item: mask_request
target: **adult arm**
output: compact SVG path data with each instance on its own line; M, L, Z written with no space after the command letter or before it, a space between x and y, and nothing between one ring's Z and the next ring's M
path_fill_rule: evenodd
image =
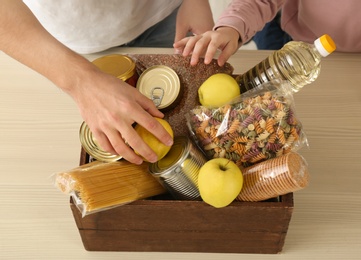
M134 148L138 153L151 162L156 160L156 154L143 142L131 125L136 122L144 126L160 140L167 145L172 145L172 138L153 116L163 117L162 113L157 110L152 101L139 93L136 89L116 78L102 72L86 59L72 51L58 41L45 30L24 3L20 0L0 0L0 50L49 79L57 86L72 97L78 107L83 118L87 123L102 148L110 152L121 155L130 162L139 164L143 161L130 147ZM129 145L125 144L125 140Z
M176 31L175 42L176 42L187 36L187 33L190 32L197 35L203 33L212 29L214 25L213 15L208 0L183 0L183 2L179 9L177 16L176 27Z

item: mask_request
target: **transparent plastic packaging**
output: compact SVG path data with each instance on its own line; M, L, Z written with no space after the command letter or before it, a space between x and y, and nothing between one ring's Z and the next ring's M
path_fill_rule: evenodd
M320 73L321 67L321 59L327 56L335 50L336 46L331 37L326 34L315 40L314 45L299 41L292 41L285 44L283 48L274 52L264 60L248 71L236 78L241 90L241 94L261 84L275 79L282 80L288 80L290 83L293 91L297 92L304 86L311 83L317 79Z
M243 201L261 201L273 198L303 189L309 184L309 179L310 177L307 164L304 158L299 153L291 152L281 156L265 161L246 168L242 170L244 180L244 184L241 191L236 200Z
M201 106L196 107L189 112L186 116L189 129L192 136L197 144L203 151L206 155L208 159L221 157L229 159L233 161L239 166L246 167L287 153L291 151L295 151L307 143L306 137L303 131L301 122L296 116L292 92L289 83L285 81L273 81L263 84L254 89L247 92L228 104L218 108L212 108Z
M69 171L56 174L54 177L54 183L57 188L64 193L71 196L74 203L81 212L83 217L89 214L101 211L106 210L138 200L147 198L165 193L166 191L163 187L148 171L149 163L144 163L141 165L134 165L124 160L122 161L112 162L108 163L96 161L77 167Z

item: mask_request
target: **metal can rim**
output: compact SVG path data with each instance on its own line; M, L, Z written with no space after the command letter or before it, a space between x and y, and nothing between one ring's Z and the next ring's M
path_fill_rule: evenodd
M79 132L79 138L82 146L85 151L96 160L106 162L113 162L122 159L122 156L118 155L115 155L105 151L98 145L93 135L85 121L81 124L81 126Z
M149 93L150 89L157 87L172 87L172 91L169 92L166 96L165 102L160 104L157 108L161 110L172 106L172 104L176 102L181 93L181 87L180 80L178 75L171 67L164 65L153 65L142 72L138 79L136 88L144 95L151 99L153 99L151 94ZM171 82L170 85L160 86L155 85L148 89L144 82L147 76L149 77L149 73L153 71L157 72L158 68L160 72L165 72L168 74L160 74L166 77L168 81L164 80L160 81L164 84L167 82ZM171 79L167 78L167 77L171 76Z
M170 173L179 166L179 164L183 162L188 156L190 152L189 149L191 144L189 139L187 137L183 136L179 136L174 138L174 142L173 146L176 145L181 145L182 149L180 156L173 161L166 169L163 169L159 167L159 161L154 163L149 164L149 172L155 176L163 175L167 173L167 172Z
M121 54L109 54L111 55L106 55L98 58L92 61L92 63L98 67L99 69L124 81L125 81L132 77L135 73L136 65L134 61L129 56ZM118 65L126 65L127 67L121 74L117 73L109 73L109 71L105 70L104 67L105 62L111 60L114 62L118 63ZM125 69L125 66L121 67Z

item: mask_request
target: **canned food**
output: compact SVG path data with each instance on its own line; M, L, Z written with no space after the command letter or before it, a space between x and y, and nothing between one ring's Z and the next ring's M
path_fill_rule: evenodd
M175 107L181 97L181 87L179 78L177 74L174 70L167 66L161 65L157 65L149 68L144 71L140 76L137 82L137 88L142 94L146 96L152 100L159 110L167 111Z
M83 148L92 158L98 160L98 161L109 162L113 162L118 160L122 158L123 157L119 155L115 155L105 151L100 147L88 126L85 122L83 122L80 128L79 134L79 138Z
M181 137L175 137L172 147L165 157L157 162L150 164L149 168L150 172L169 192L174 198L182 200L201 200L200 194L198 188L198 176L201 166L207 161L205 155L193 144L189 138L183 136Z
M107 55L94 60L92 63L98 67L101 70L106 73L114 76L122 80L135 87L138 79L138 75L136 72L136 65L134 61L129 57L125 55L117 54L113 54L111 55Z

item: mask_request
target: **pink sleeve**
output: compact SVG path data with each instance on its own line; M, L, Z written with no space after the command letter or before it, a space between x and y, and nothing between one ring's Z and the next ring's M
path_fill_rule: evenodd
M231 27L235 29L239 32L242 42L244 43L251 39L254 35L254 34L262 29L266 23L272 20L280 9L284 1L285 0L233 0L227 8L221 15L215 25L214 29L224 26Z

